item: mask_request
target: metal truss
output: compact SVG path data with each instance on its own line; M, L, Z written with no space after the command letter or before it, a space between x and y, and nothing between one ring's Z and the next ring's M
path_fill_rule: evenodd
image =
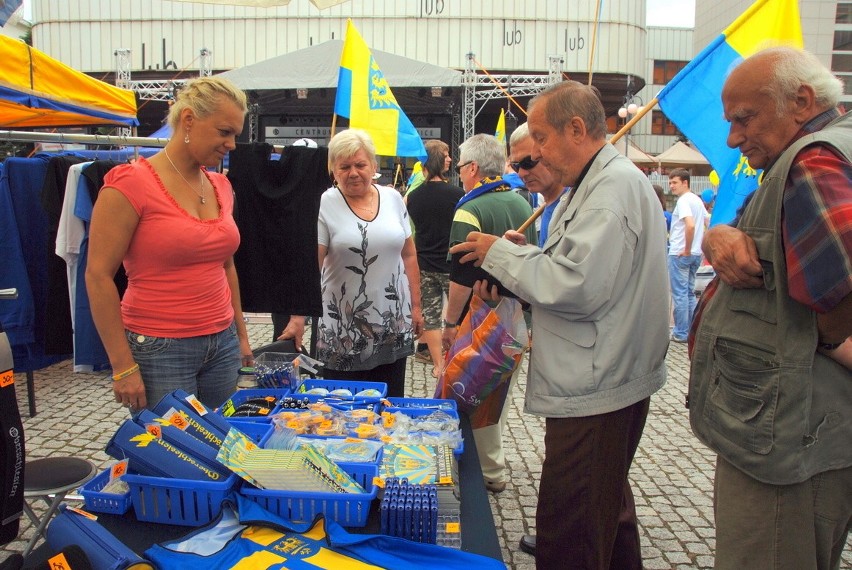
M140 99L158 101L169 101L173 99L177 89L185 83L186 79L176 79L174 80L139 80L131 81L131 87L135 92L139 94Z
M156 80L130 80L130 49L122 49L115 52L117 69L116 74L116 85L132 90L137 93L142 100L163 101L169 101L174 99L175 93L188 79ZM212 51L203 47L200 51L200 63L199 76L204 77L212 75L212 66L213 60Z
M125 89L132 89L130 54L130 49L122 48L114 51L116 69L115 82L117 87ZM128 137L132 135L132 130L128 127L121 127L119 130L121 136Z
M494 98L505 98L509 96L531 96L540 92L549 86L562 80L562 68L564 61L561 56L550 56L548 74L488 74L477 74L474 68L474 53L467 53L467 65L462 78L462 83L464 90L464 106L462 114L462 128L465 140L473 135L475 117L479 114L476 108L476 101L486 102ZM484 107L484 102L480 109Z

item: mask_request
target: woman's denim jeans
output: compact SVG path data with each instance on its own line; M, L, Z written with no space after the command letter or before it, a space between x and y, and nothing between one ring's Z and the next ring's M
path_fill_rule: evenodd
M235 392L238 372L241 363L240 350L235 323L219 333L186 338L153 337L126 330L125 333L133 355L140 368L145 387L148 408L153 408L163 396L179 388L197 397L200 401L211 409L219 406Z

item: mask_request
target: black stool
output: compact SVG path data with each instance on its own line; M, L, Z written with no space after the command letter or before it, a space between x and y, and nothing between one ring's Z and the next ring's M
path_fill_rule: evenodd
M23 509L35 526L35 532L23 552L24 558L30 553L40 538L44 536L44 532L49 522L68 493L84 484L96 474L96 467L89 460L73 457L49 457L26 462L24 472L24 500ZM40 520L29 503L30 499L41 499L48 505L48 509Z

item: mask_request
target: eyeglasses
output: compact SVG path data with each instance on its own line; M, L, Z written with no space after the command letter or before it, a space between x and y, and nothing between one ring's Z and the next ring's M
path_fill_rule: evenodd
M538 160L534 160L528 155L520 161L516 162L510 162L511 168L517 173L522 168L526 170L530 170L534 168L538 165L539 161Z
M455 167L457 174L460 174L462 168L468 165L473 163L475 161L469 161L461 164L457 164Z

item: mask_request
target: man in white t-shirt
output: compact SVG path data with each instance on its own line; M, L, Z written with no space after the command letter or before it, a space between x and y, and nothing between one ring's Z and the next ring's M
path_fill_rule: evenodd
M686 342L696 304L694 292L695 276L701 262L701 247L705 226L705 217L707 213L700 197L690 191L690 174L687 170L679 168L671 171L669 175L669 186L672 194L678 197L672 215L668 264L674 316L674 326L670 340L681 343Z

